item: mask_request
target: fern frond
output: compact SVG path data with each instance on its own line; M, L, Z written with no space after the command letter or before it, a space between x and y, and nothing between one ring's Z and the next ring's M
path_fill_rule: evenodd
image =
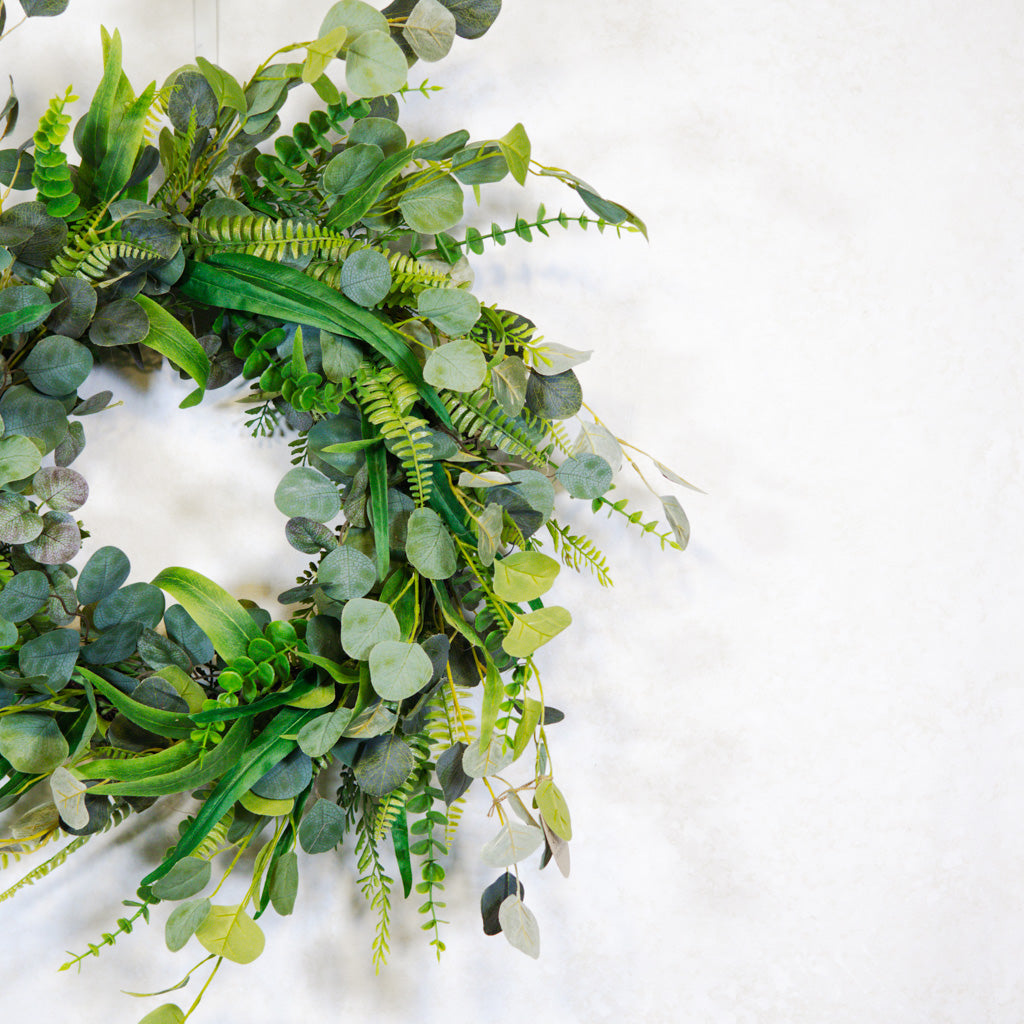
M413 771L401 785L386 796L377 806L374 823L373 834L375 842L382 841L403 809L418 780L418 773Z
M358 838L355 851L358 869L361 873L357 881L365 898L373 910L377 911L377 923L372 944L372 959L377 973L386 961L389 950L390 926L390 895L393 879L384 871L373 826L374 813L372 800L365 797L362 801L362 811L357 822Z
M429 501L432 488L430 457L432 450L429 428L425 419L406 414L418 397L417 389L397 368L389 366L379 367L365 360L356 373L356 390L360 407L368 419L391 444L392 450L401 463L415 501L421 507Z
M444 270L435 269L406 254L383 250L388 260L392 278L392 283L387 295L376 305L385 306L413 305L419 293L428 288L440 288L455 287L450 277ZM340 288L343 267L343 263L313 260L304 272L308 275L335 288ZM369 247L369 243L359 240L348 240L352 243L348 254Z
M77 837L59 851L52 857L32 870L7 890L0 894L0 902L4 902L22 888L30 885L47 875L66 861L70 854L85 845L92 836L91 833ZM15 859L19 859L19 855L15 854ZM6 868L6 859L4 864Z
M571 534L568 526L560 526L550 519L546 525L551 536L554 549L565 565L577 571L586 568L594 574L601 586L611 586L612 582L604 555L588 537Z
M529 414L525 414L519 421L508 416L483 388L476 392L458 395L446 391L441 393L441 399L450 414L454 428L465 437L475 439L480 445L496 448L510 455L541 468L546 468L549 463L550 447L541 450L527 428Z
M71 125L71 116L62 112L65 104L77 99L69 86L64 96L58 96L51 100L33 137L35 162L31 182L37 189L39 201L46 204L47 213L53 216L66 218L77 209L80 203L79 197L74 193L67 158L61 147Z
M344 259L353 249L363 247L351 239L322 227L318 223L292 218L281 220L255 214L198 218L192 223L187 242L192 245L194 259L201 260L215 253L226 252L243 253L270 260L279 260L286 257L314 256L322 260L335 261Z
M234 819L234 809L230 808L218 823L214 825L195 851L192 856L209 861L220 852L231 845L227 838L228 831Z

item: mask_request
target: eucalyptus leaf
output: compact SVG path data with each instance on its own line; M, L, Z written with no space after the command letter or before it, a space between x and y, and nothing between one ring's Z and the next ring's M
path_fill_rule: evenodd
M68 468L54 467L46 467L38 471L33 478L33 489L38 497L57 511L70 512L79 508L88 499L89 489L86 480L77 472Z
M468 746L462 757L462 769L469 778L482 778L497 774L514 762L514 753L502 733L494 733L484 745L478 739Z
M361 790L368 795L380 798L386 796L404 783L415 767L415 757L412 750L405 741L395 735L385 735L367 742L354 766L355 779Z
M571 840L572 836L571 819L567 803L562 793L550 778L544 778L538 783L535 793L535 799L538 807L544 819L555 835L565 841Z
M551 588L560 570L560 563L548 556L536 551L521 551L494 562L493 588L496 595L507 601L515 603L531 601L541 596Z
M231 906L213 905L209 915L196 930L196 937L209 952L240 964L247 964L257 959L264 949L265 938L260 928L246 912L243 905Z
M408 16L403 31L403 35L417 56L424 61L433 62L443 59L450 51L456 32L456 21L454 15L437 0L419 0Z
M79 421L71 421L69 425L67 434L54 451L54 463L60 467L68 467L81 453L85 447L84 427Z
M78 599L84 605L92 604L115 592L126 580L130 572L130 563L126 554L115 546L104 546L96 550L86 563L78 577L77 590Z
M27 437L16 435L0 438L0 485L16 481L32 476L39 468L42 456L38 447ZM36 525L34 520L27 520L23 517L30 513L27 507L18 513L21 523L11 520L11 530L16 534L31 533ZM39 528L29 540L34 539L42 529L42 523L40 518ZM20 540L7 543L25 543Z
M570 453L575 456L588 453L597 455L604 459L610 466L613 472L617 472L622 466L624 457L620 443L615 437L604 425L594 422L584 421L581 425L579 432Z
M150 321L141 305L132 298L122 298L109 303L100 310L93 319L89 328L89 339L95 345L103 347L122 346L141 342L150 331Z
M50 591L50 585L44 573L38 570L28 570L17 574L5 584L0 592L0 616L14 623L26 620L38 612L46 602Z
M424 367L423 375L426 382L436 387L461 392L468 392L477 389L485 378L487 367L485 356L479 345L470 339L459 339L437 347L430 354Z
M286 516L307 518L323 524L336 517L341 510L341 500L336 485L317 470L307 467L295 467L286 474L277 487L274 497L275 505Z
M328 753L339 740L351 721L353 714L353 708L341 707L330 713L320 716L302 727L297 736L297 741L301 750L310 757L321 757Z
M378 695L387 700L399 701L411 696L429 683L433 672L430 658L419 644L396 641L383 641L375 645L369 655L369 663L371 683Z
M322 524L306 517L292 517L286 524L285 530L287 542L295 549L307 554L317 554L324 550L333 550L337 544L337 539L332 531Z
M210 881L212 869L209 861L196 857L186 857L176 863L165 876L153 883L152 888L153 894L162 900L177 901L187 899L201 892Z
M542 345L537 346L534 351L533 371L546 377L559 374L589 360L592 354L591 350L578 350L559 344L545 341Z
M387 31L369 30L355 37L348 46L346 53L346 81L352 95L369 97L389 94L401 88L406 83L407 67L405 56Z
M527 388L526 405L531 412L548 419L557 420L565 419L575 415L582 407L582 390L574 371L570 369L558 374L542 375L533 370L529 375Z
M378 10L362 0L339 0L329 9L322 22L317 37L322 37L340 27L345 27L348 39L354 39L366 32L373 31L389 32L387 18Z
M181 904L172 911L165 925L165 941L168 948L174 953L183 948L211 913L212 907L209 899L199 898Z
M502 929L499 918L499 909L504 900L512 894L516 894L522 899L525 895L525 888L516 876L510 872L506 872L484 889L481 898L481 913L484 933L488 935L499 934Z
M49 781L52 798L63 822L74 829L83 829L89 825L90 815L85 803L86 785L63 766L58 766L51 774Z
M675 535L676 541L681 549L686 549L690 536L690 527L688 519L678 499L673 496L661 496L660 500L666 517Z
M183 1010L177 1004L167 1003L158 1007L146 1015L138 1024L183 1024L186 1018Z
M516 821L508 821L499 831L481 850L481 859L484 864L493 867L506 867L519 862L539 849L543 842L543 831L539 828Z
M355 598L345 603L341 618L341 642L346 654L353 658L363 661L367 660L374 646L379 642L400 640L401 631L398 621L391 607L379 601L363 598Z
M270 903L280 916L288 916L293 912L298 886L298 855L293 851L288 851L280 856L271 866L268 878Z
M487 567L492 565L501 543L501 535L503 523L502 505L490 502L477 519L477 549L481 564Z
M68 757L70 749L55 720L50 715L25 713L4 715L0 720L0 755L8 761L14 770L30 775L50 773Z
M352 547L343 545L335 548L324 556L317 570L317 582L330 599L337 601L347 601L353 598L362 598L370 591L377 579L376 571L373 561Z
M133 621L141 622L143 626L154 628L161 620L164 614L165 606L164 596L160 589L148 583L138 582L123 587L105 597L97 604L93 614L93 623L97 629L104 630L124 622Z
M428 178L421 184L404 193L399 202L399 208L406 222L416 231L426 234L433 234L451 229L462 220L464 209L464 196L462 187L452 175L443 175L438 177Z
M442 0L443 4L455 15L457 35L469 39L479 38L489 29L501 11L502 0Z
M286 800L297 796L308 786L312 779L312 763L310 757L299 749L295 749L266 772L250 789L256 796L269 800Z
M25 545L25 552L36 561L45 565L58 565L71 560L81 548L81 534L76 521L70 514L58 511L50 511L43 515L43 528L39 536Z
M495 398L502 409L509 417L516 417L522 410L526 401L528 370L520 356L508 356L491 370L491 382Z
M571 496L576 498L593 499L602 496L611 486L613 478L612 468L605 459L598 455L590 453L583 453L566 459L559 467L556 476Z
M332 801L321 798L317 800L304 816L298 828L298 841L303 850L309 855L326 852L334 848L342 841L345 830L345 815L339 806Z
M535 959L539 958L540 952L539 930L535 916L523 903L518 895L512 894L503 901L499 909L499 921L504 935L511 945Z
M18 653L18 666L25 676L45 676L49 687L56 691L60 689L69 681L78 657L80 643L78 631L73 629L53 629L25 642Z
M345 260L341 270L340 285L343 294L361 306L372 307L383 301L391 289L392 279L391 269L387 258L383 254L369 248L356 251Z
M449 807L464 794L471 786L473 778L464 772L462 765L462 760L468 744L461 742L457 742L438 757L436 767L437 778L441 786L445 802Z
M42 517L36 513L26 498L19 494L5 493L0 495L0 541L7 544L23 544L38 537L43 528Z
M450 578L456 572L457 562L454 542L437 513L428 508L418 508L410 515L407 530L406 553L409 561L419 573L429 579L440 580Z
M0 412L7 436L2 440L11 442L14 434L39 441L39 448L45 453L52 451L62 441L68 430L67 416L61 403L52 397L45 397L26 385L14 385L6 390L0 398ZM0 459L6 449L0 444ZM32 471L25 476L32 475Z
M375 144L364 142L347 146L343 151L332 158L325 167L322 178L322 184L325 192L336 195L341 195L364 184L384 159L384 151Z
M88 348L73 338L57 334L53 334L44 338L34 346L22 363L22 367L25 371L31 384L39 391L46 395L61 396L75 391L86 379L93 368L93 358Z
M555 637L571 624L572 618L567 609L557 606L551 606L527 613L514 615L512 626L502 643L503 648L511 657L524 658L529 657L541 646Z

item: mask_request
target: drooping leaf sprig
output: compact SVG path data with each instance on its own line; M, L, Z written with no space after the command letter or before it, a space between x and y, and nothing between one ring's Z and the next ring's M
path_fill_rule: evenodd
M120 34L102 31L103 76L86 113L73 128L64 110L71 88L51 102L29 140L0 154L0 811L15 808L0 841L2 866L50 843L66 843L0 897L39 880L89 840L164 797L194 793L200 802L126 904L131 912L64 967L98 955L152 917L162 921L168 948L207 954L171 991L212 960L209 976L187 1010L166 1002L143 1018L150 1024L182 1024L225 960L249 964L264 951L263 915L293 913L304 855L349 855L376 922L370 958L379 969L388 953L395 896L415 896L429 943L444 951L446 862L471 785L486 788L498 829L480 857L500 874L482 895L483 930L536 957L540 934L518 868L534 852L568 874L569 806L555 780L549 731L565 716L546 701L537 652L573 624L569 609L545 603L563 565L611 583L606 555L555 506L559 490L576 509L621 516L666 547L685 548L690 528L677 497L658 495L667 527L614 491L617 472L628 462L650 488L636 459L649 456L617 436L585 405L577 370L591 354L544 338L529 318L476 297L469 258L513 235L529 243L555 225L647 234L642 220L569 172L536 161L522 123L494 138L474 139L463 129L411 143L398 119L411 65L443 59L457 36L474 39L490 28L501 6L493 0L397 0L382 11L356 0L329 7L316 38L282 46L245 81L202 58L137 92L123 72ZM287 437L293 462L272 496L298 559L281 620L183 566L132 583L129 556L113 544L93 547L79 570L72 564L89 535L77 517L90 489L73 465L86 444L85 417L113 408L111 392L85 394L94 365L128 360L149 369L164 358L194 385L185 409L220 387L238 388L252 434ZM464 224L466 191L548 177L573 190L589 212L534 215L485 233ZM285 129L278 116L291 89L310 87L319 103L306 120ZM237 903L217 903L218 892L252 850L250 883ZM20 0L27 19L61 14L63 0ZM13 90L0 112L1 135L14 131L20 108ZM656 461L660 475L679 486L692 486Z

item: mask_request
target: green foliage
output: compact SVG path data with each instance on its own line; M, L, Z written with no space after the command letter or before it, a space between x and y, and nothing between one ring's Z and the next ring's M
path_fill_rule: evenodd
M557 515L555 486L682 549L690 526L676 497L659 495L668 530L609 495L629 449L591 414L575 443L565 425L585 408L577 368L590 354L545 340L526 317L479 301L467 257L513 236L530 243L552 226L645 233L643 221L569 172L538 163L521 122L497 138L473 139L465 129L412 143L398 123L399 100L417 89L405 83L411 59L441 60L458 38L476 39L496 20L500 0L396 0L384 13L358 0L342 0L328 9L318 37L282 47L245 82L202 58L137 93L122 70L121 36L103 31L103 76L66 153L71 90L50 102L28 148L0 150L0 183L36 197L0 207L0 623L0 811L39 784L46 802L17 817L0 843L3 864L68 834L67 845L0 896L0 901L45 876L89 840L158 796L192 794L199 802L111 931L63 966L69 968L128 935L158 901L176 902L164 929L170 951L202 945L213 962L251 963L263 951L262 912L292 913L299 886L299 855L338 850L351 859L376 922L370 957L378 969L388 956L394 885L386 844L389 834L403 894L417 893L424 931L440 956L447 857L474 778L489 788L500 826L483 859L504 867L539 849L566 871L570 810L550 771L546 730L561 715L545 704L534 655L570 625L568 610L544 604L560 563L611 582L603 554ZM88 481L70 465L85 446L84 417L110 407L111 394L82 395L97 362L131 360L147 369L161 357L196 385L183 407L232 382L249 382L247 425L256 436L285 435L293 463L273 495L291 545L304 556L282 601L294 610L281 622L189 568L167 567L150 582L130 581L129 557L114 545L92 550L78 574L70 563L89 536L75 516L90 496ZM467 189L526 183L531 174L568 186L590 213L515 215L511 227L461 228ZM488 890L484 927L533 957L540 951L536 921L509 875ZM290 90L309 86L319 101L306 120L284 129L279 117ZM211 881L241 868L252 876L235 904L215 904ZM21 0L30 18L60 14L65 0ZM19 105L14 91L0 109L1 134L14 129ZM188 1016L170 1002L146 1016L156 1024ZM320 796L326 768L341 774L336 800ZM341 61L348 96L333 81ZM670 483L691 486L655 461Z

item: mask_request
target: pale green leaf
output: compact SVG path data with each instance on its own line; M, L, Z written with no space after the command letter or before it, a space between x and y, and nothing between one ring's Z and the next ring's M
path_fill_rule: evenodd
M563 795L550 777L543 779L538 783L535 794L536 803L544 819L555 834L567 842L572 839L571 821L568 806Z
M324 524L337 516L341 509L341 501L337 486L319 471L309 467L295 467L285 474L275 491L274 499L276 507L287 517L304 517Z
M68 757L70 749L55 720L50 715L26 713L6 714L0 721L0 756L6 759L15 770L29 775L44 774L52 771Z
M457 562L454 542L440 518L432 509L420 508L411 513L407 526L406 554L409 561L419 573L429 579L440 580L450 578L456 572Z
M253 962L262 952L266 941L259 927L241 906L224 906L214 905L205 921L196 930L196 937L209 952L241 964Z
M419 0L409 14L403 30L404 37L418 57L427 62L435 62L445 57L450 50L456 33L456 21L452 13L437 0Z
M518 122L505 136L498 140L498 145L503 156L514 179L521 185L525 185L530 162L531 148L530 142L523 124Z
M409 226L420 233L433 234L448 230L461 222L464 210L464 196L462 187L456 179L449 174L427 179L420 185L403 194L399 202L399 209Z
M367 660L374 645L383 641L394 641L400 638L401 630L394 612L388 605L378 601L364 598L355 598L345 603L341 619L341 642L345 651L350 657L360 660Z
M540 951L539 928L535 917L517 894L511 894L501 903L498 914L502 932L511 945L535 959L539 959Z
M491 383L495 398L507 416L515 417L521 412L526 399L528 372L526 365L519 356L509 356L491 370Z
M673 496L660 496L665 515L675 535L676 541L681 549L686 549L690 536L690 527L688 519L678 499Z
M185 1020L185 1012L175 1004L167 1003L158 1007L146 1015L138 1024L182 1024Z
M572 620L570 613L564 608L557 606L551 606L524 614L515 614L510 631L503 641L502 648L512 657L524 658L532 655L539 647L548 642L570 625Z
M553 584L560 570L560 563L552 558L539 552L520 551L494 562L494 592L503 599L515 603L535 600L548 591Z
M612 468L605 459L598 455L590 453L584 453L567 459L560 465L556 473L556 477L574 498L593 499L602 496L611 486L613 478Z
M425 364L423 374L425 380L435 387L461 392L473 391L483 382L487 368L486 359L479 345L470 339L460 339L439 346L431 352Z
M50 775L49 784L54 803L62 820L73 829L84 829L89 825L90 816L85 801L86 785L63 766L57 766Z
M393 93L406 83L407 63L401 49L387 31L369 30L355 37L349 45L346 54L346 81L353 96L372 97Z
M417 310L420 315L426 317L440 330L452 338L467 333L480 317L480 301L470 293L460 289L448 288L427 288L420 293L417 300Z
M419 644L396 641L384 641L375 645L369 655L371 683L378 695L387 700L399 701L415 694L430 681L432 674L432 664L428 655Z
M183 948L211 913L212 908L209 898L197 898L181 904L172 911L165 925L165 943L173 953Z
M516 821L508 821L499 831L481 850L481 859L488 867L506 867L519 862L536 851L543 844L543 831L539 828Z

